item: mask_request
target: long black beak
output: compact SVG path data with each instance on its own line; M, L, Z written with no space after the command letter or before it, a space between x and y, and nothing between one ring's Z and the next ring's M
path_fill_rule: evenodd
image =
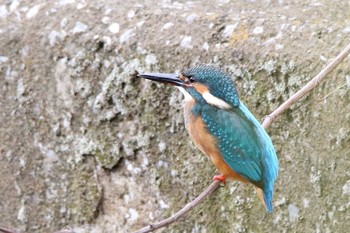
M160 73L145 73L143 74L138 74L138 78L139 77L155 81L163 83L166 83L171 84L177 86L184 86L186 85L184 81L181 78L180 80L180 75L176 74Z

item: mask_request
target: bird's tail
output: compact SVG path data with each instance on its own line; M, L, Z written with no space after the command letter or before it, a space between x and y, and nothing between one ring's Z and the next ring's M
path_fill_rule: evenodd
M267 211L267 212L271 213L273 210L272 201L273 191L267 190L264 191L260 188L256 186L255 187L256 191L259 198L264 205Z

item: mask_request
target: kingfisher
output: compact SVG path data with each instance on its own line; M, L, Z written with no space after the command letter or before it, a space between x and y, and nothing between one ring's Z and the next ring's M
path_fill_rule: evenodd
M176 86L184 94L184 112L185 126L192 140L199 150L206 154L214 164L221 174L214 176L213 180L218 180L225 183L227 178L253 184L256 190L257 195L269 213L273 211L272 201L274 189L274 183L278 174L278 161L275 150L270 137L261 125L239 98L236 88L230 76L218 68L206 65L202 65L188 69L180 74L162 73L150 73L138 74L139 77Z

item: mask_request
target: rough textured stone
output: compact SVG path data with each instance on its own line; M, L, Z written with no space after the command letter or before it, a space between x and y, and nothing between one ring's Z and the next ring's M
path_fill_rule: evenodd
M218 65L231 74L236 83L241 98L259 120L278 106L321 70L348 42L350 20L349 2L340 0L332 1L212 1L205 3L201 1L94 1L90 0L30 1L13 0L0 3L0 159L0 225L26 232L49 232L69 227L78 232L129 232L170 215L202 192L216 172L212 164L193 145L184 129L181 106L182 96L176 89L136 78L136 72L178 72L187 67L202 63ZM266 214L251 186L230 182L179 222L166 228L163 232L345 232L350 228L349 170L350 164L350 128L349 59L314 91L287 111L268 131L272 138L279 156L280 168L274 200L275 210L273 214Z

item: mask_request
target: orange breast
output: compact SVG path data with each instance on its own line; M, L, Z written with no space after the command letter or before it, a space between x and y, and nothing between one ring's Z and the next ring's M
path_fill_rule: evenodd
M227 177L244 182L249 182L231 169L226 163L223 159L217 147L216 137L215 139L208 131L203 121L200 117L195 116L190 112L195 103L194 100L186 103L184 107L184 111L186 126L192 140L198 148L210 158L216 167L221 173Z

